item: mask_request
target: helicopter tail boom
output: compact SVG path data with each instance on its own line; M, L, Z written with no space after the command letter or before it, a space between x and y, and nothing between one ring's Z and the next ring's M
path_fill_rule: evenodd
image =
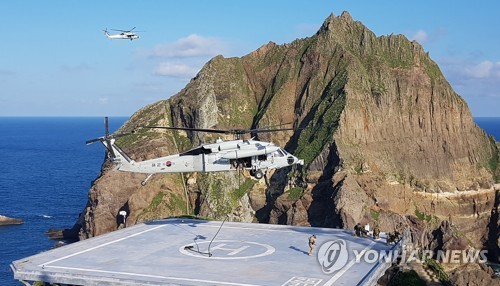
M122 163L123 164L130 164L134 161L130 159L130 158L124 151L114 144L115 139L112 139L108 141L104 140L101 141L102 143L106 148L106 149L110 150L110 156L113 161Z

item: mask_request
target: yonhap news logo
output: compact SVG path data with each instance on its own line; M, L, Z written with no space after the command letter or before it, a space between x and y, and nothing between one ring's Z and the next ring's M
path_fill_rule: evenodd
M340 239L339 240L329 241L322 244L318 251L317 257L318 261L322 268L322 271L326 274L330 274L335 272L343 268L347 264L348 258L348 253L347 244L344 240Z
M377 250L370 248L377 242L373 241L369 246L362 250L354 249L349 249L346 241L342 239L328 241L322 244L317 253L317 258L322 270L326 274L332 274L342 269L348 264L349 258L349 254L351 254L351 265L361 263L369 264L382 263L397 263L404 264L412 262L425 263L428 258L433 258L442 263L452 264L455 263L483 263L487 262L487 250L478 250L474 249L460 250L440 250L436 251L428 250L418 250L406 251L397 247L393 247L385 250L381 249Z

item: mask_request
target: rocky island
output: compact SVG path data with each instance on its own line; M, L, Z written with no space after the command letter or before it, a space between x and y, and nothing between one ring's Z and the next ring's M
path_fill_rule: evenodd
M115 171L110 160L105 160L100 174L90 189L88 203L71 233L81 240L115 230L123 226L119 212L125 210L128 214L127 225L170 216L193 215L216 219L229 218L236 221L352 229L356 223L378 225L382 231L390 232L398 228L410 234L414 245L423 249L441 250L452 249L487 249L489 260L498 261L500 257L500 219L498 212L500 201L500 187L499 144L475 124L467 104L453 89L429 55L417 41L410 41L403 35L377 36L345 11L341 16L330 15L315 35L281 45L271 42L240 58L215 57L209 61L189 84L175 96L152 104L137 111L117 132L128 132L145 125L209 128L254 128L291 122L299 130L259 135L260 139L274 142L305 161L304 168L284 169L268 173L269 183L254 179L245 173L195 173L154 175L145 187L140 185L145 175ZM184 132L140 129L132 135L120 138L117 143L136 161L182 152L205 142L215 141L215 136L198 132ZM452 281L465 281L460 277L452 277ZM299 179L307 184L294 184Z
M0 226L6 225L10 225L23 224L24 222L22 220L8 217L1 215L0 216Z

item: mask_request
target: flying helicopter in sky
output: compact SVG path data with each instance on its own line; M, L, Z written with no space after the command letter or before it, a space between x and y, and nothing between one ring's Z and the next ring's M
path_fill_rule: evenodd
M119 32L121 33L113 34L109 34L108 30L107 29L103 30L107 38L112 39L128 39L132 40L140 38L139 37L139 36L136 32L132 32L136 27L133 28L129 30L125 30L111 29L110 30Z
M219 129L173 127L157 126L141 126L140 128L197 131L222 134L233 134L238 138L234 140L227 140L217 139L215 143L204 144L182 153L138 162L131 159L120 147L115 144L115 139L135 133L109 134L107 117L105 117L105 136L86 141L87 145L99 141L104 145L111 160L118 164L117 169L121 171L147 174L146 179L140 183L144 186L153 174L160 173L195 172L208 172L235 171L241 169L247 169L254 178L259 179L265 176L267 169L277 169L294 165L304 165L304 160L299 159L271 142L266 142L250 139L238 139L244 134L251 134L292 130L294 128L282 128L278 129L268 128L223 130Z

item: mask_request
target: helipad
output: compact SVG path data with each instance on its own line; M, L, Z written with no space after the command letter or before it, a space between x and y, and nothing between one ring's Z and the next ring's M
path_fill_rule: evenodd
M188 219L166 219L141 224L55 249L16 261L11 264L15 279L23 281L40 281L52 283L76 285L272 285L372 285L388 266L391 263L367 262L356 258L356 254L389 250L395 246L386 246L385 237L378 240L354 237L351 231L335 229L211 221ZM308 256L308 237L313 234L317 235L317 244L314 255ZM344 261L335 248L332 243L345 242Z

